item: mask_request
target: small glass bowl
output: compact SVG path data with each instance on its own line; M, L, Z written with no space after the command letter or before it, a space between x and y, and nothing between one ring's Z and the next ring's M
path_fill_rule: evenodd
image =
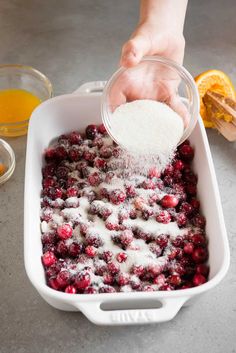
M185 115L188 115L188 124L185 126L183 134L178 145L188 138L194 128L198 118L199 112L199 97L197 88L191 74L183 67L171 60L157 56L148 56L143 58L139 64L130 68L121 68L113 74L105 86L102 97L101 108L102 120L111 138L118 144L120 143L112 130L111 125L112 114L117 107L121 104L139 99L151 99L168 104L171 108L181 115L175 108L174 103L178 99L184 106ZM126 93L131 91L131 86L134 93L127 98ZM148 89L154 86L154 90ZM174 96L175 100L169 99ZM136 91L132 88L137 87ZM157 96L154 95L158 92Z
M1 175L0 176L0 185L6 182L12 175L14 171L15 167L15 155L13 150L9 144L5 141L1 139L0 140L0 163L4 166L5 170L5 172Z
M31 67L17 64L10 64L8 65L0 65L0 90L13 89L22 89L27 91L33 94L37 97L42 101L44 101L52 97L52 85L49 79L43 74L39 71ZM0 136L6 136L10 137L19 136L26 134L28 128L29 116L26 120L18 122L6 122L0 123Z

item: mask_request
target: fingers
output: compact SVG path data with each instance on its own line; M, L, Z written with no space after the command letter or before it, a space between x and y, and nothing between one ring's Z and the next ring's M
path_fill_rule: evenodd
M143 57L144 56L148 54L150 50L150 42L146 36L139 34L138 34L127 42L124 45L122 49L121 59L120 62L121 66L126 67L131 67L136 65L140 62Z

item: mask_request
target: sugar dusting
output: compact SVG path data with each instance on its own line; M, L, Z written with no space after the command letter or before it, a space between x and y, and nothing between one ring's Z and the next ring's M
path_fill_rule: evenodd
M112 115L111 120L111 129L114 136L124 150L123 157L127 169L133 173L137 171L142 174L146 174L149 168L154 165L161 171L170 161L183 133L184 129L183 121L181 117L167 105L163 103L151 100L138 100L123 104L116 109Z

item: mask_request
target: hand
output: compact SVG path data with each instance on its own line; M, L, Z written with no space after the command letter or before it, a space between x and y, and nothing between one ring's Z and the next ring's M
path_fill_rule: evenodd
M179 84L179 77L175 72L163 65L161 65L143 63L139 65L139 70L134 68L141 60L143 56L150 55L150 56L157 55L165 57L181 64L183 59L185 43L183 35L179 35L169 32L161 31L154 25L148 22L145 22L137 27L130 40L123 45L120 63L123 66L130 69L122 74L114 88L111 92L111 104L113 110L121 104L138 99L151 99L165 102L183 118L185 126L188 124L188 112L185 106L181 101L177 92Z

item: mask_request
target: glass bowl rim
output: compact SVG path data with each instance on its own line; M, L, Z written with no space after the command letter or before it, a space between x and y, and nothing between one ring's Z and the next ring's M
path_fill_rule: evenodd
M0 145L2 145L5 150L6 150L9 155L10 161L10 165L7 171L1 176L0 177L0 185L6 182L12 175L15 169L16 162L15 159L15 155L14 151L10 145L9 143L8 143L4 140L0 138Z

